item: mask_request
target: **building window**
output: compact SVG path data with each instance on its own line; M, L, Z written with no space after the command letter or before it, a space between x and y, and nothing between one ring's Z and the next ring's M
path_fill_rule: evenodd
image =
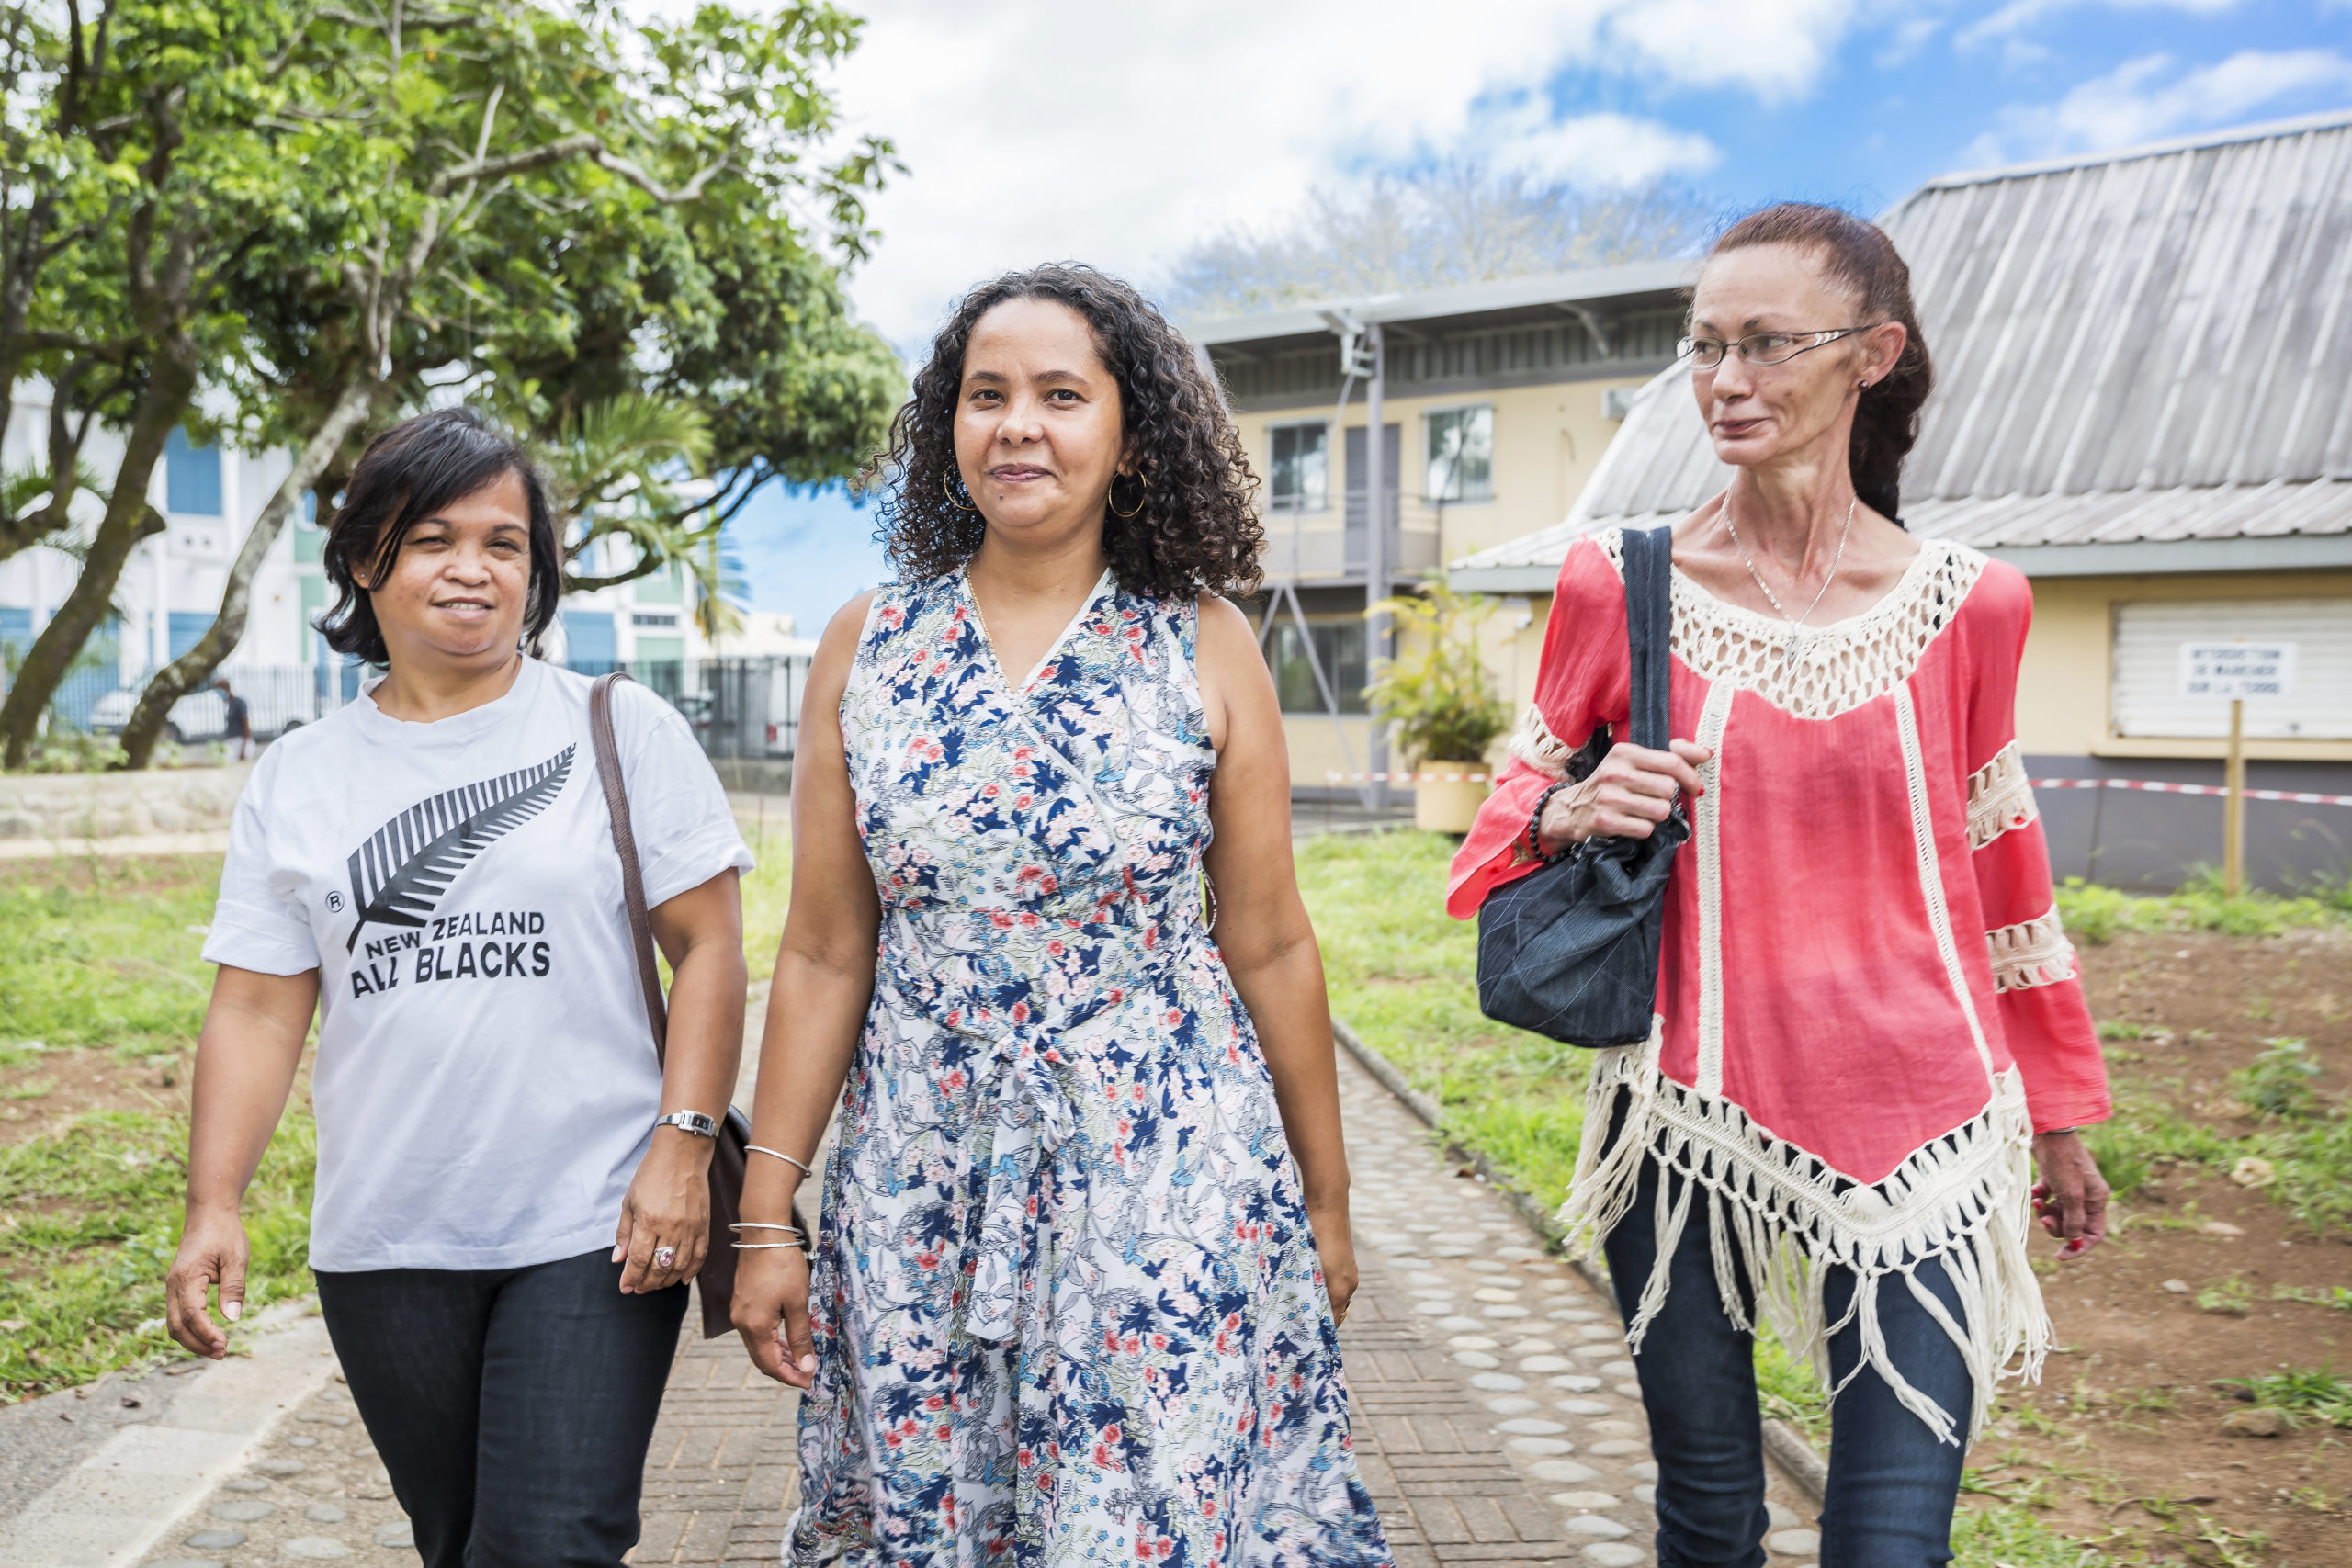
M1320 422L1273 426L1271 432L1272 455L1269 493L1272 508L1278 512L1321 512L1329 507L1328 458L1328 424Z
M679 616L674 613L649 613L638 612L632 614L631 624L635 628L675 628L679 623Z
M176 514L220 516L222 513L222 482L220 449L210 446L192 447L184 430L174 428L166 442L166 511Z
M1367 711L1363 693L1366 682L1365 626L1360 618L1343 621L1309 623L1313 649L1325 679L1332 684L1340 713L1362 715ZM1328 712L1296 623L1278 624L1270 646L1271 660L1282 712L1292 714L1318 714Z
M1427 465L1423 499L1432 503L1482 502L1492 500L1493 410L1490 404L1433 412L1426 419Z
M2352 601L2338 599L2159 601L2120 604L2114 612L2109 728L2119 738L2216 739L2228 735L2230 702L2222 698L2194 698L2181 695L2181 646L2190 642L2279 642L2295 644L2296 670L2290 696L2246 700L2243 733L2251 739L2352 739Z

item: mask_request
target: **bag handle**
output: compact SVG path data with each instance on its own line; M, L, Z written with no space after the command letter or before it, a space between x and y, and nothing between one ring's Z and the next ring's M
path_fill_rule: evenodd
M611 714L611 690L616 682L631 679L624 671L612 671L596 678L591 686L589 710L592 740L608 810L612 836L621 866L626 908L631 931L636 964L658 1063L666 1068L666 1005L660 981L650 916L633 833L628 802L617 756Z
M1661 527L1649 530L1626 530L1622 536L1631 674L1629 685L1629 738L1634 745L1662 750L1669 746L1671 588L1670 529Z

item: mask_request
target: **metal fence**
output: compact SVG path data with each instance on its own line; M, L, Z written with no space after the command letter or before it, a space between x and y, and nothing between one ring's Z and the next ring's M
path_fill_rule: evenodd
M354 665L340 683L334 666L230 666L216 672L246 702L253 735L266 739L319 718L356 694L359 666ZM48 725L53 731L107 735L120 733L153 672L141 669L127 674L116 660L102 656L85 656L70 670L48 705ZM199 743L226 739L227 702L223 694L209 686L180 698L170 711L166 739L180 742ZM0 691L13 679L15 670L0 665Z
M706 754L717 761L786 761L796 754L800 705L809 662L807 655L727 658L692 661L571 661L566 667L591 677L619 670L660 694L686 717Z

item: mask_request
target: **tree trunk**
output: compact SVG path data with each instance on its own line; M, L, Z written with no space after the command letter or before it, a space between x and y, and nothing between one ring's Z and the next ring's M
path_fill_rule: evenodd
M160 347L134 418L105 513L73 591L35 640L0 708L0 735L7 768L21 768L48 706L85 643L107 614L133 547L166 526L145 497L170 434L187 413L198 378L198 352L187 334L175 330Z
M297 457L289 474L256 518L230 571L218 615L193 648L151 677L120 737L128 770L149 767L154 748L165 729L172 705L184 695L203 686L242 639L249 613L252 583L301 496L371 411L375 386L365 375L354 375Z

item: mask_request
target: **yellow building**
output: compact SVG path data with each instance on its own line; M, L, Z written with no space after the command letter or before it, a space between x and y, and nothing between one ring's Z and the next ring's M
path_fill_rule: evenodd
M1364 772L1377 752L1363 716L1367 602L1438 576L1444 562L1555 524L1585 487L1622 419L1623 399L1669 363L1695 263L1672 261L1506 280L1185 324L1224 382L1252 464L1262 479L1268 584L1295 587L1298 615L1282 604L1266 640L1287 717L1295 787L1308 796L1333 785L1332 775ZM1373 538L1367 505L1369 403L1375 379L1381 402L1384 537ZM1532 609L1522 597L1497 616L1489 634L1503 641ZM1363 375L1343 376L1343 350L1352 344ZM1340 714L1333 716L1316 678L1318 663ZM1375 542L1385 560L1375 588L1372 557Z
M2181 694L2184 643L2261 638L2296 645L2293 692L2245 705L2252 788L2352 796L2352 278L2341 236L2352 231L2352 114L2335 114L2154 146L1936 179L1879 220L1905 256L1939 381L1903 482L1903 522L1917 534L1958 539L2020 567L2033 581L2037 610L2018 693L2018 728L2031 773L2080 785L2038 791L2057 870L2127 886L2165 886L2220 857L2222 807L2214 797L2121 788L2132 783L2220 784L2229 705ZM1683 372L1669 367L1633 396L1628 420L1562 524L1451 561L1455 588L1528 597L1537 613L1496 660L1521 702L1530 686L1551 582L1575 537L1611 526L1656 527L1689 513L1729 480L1713 457ZM2352 805L2258 798L2248 805L2248 874L2274 887L2352 868Z

